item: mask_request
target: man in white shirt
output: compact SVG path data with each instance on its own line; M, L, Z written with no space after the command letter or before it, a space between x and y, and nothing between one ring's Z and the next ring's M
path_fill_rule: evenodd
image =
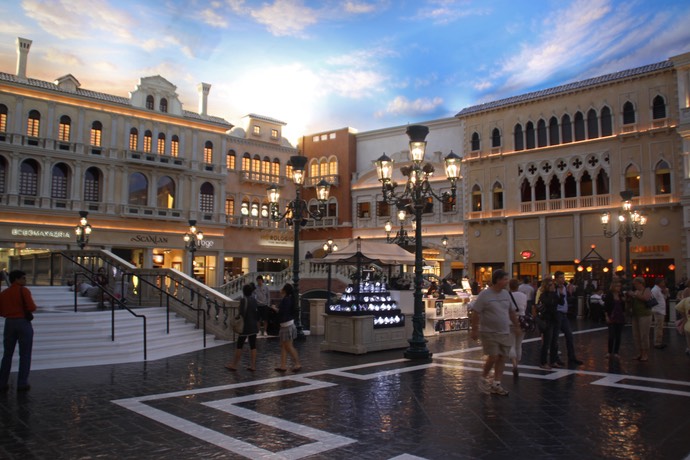
M527 298L527 311L531 313L531 307L534 303L535 299L535 291L532 285L531 286L531 281L529 277L523 277L523 283L518 287L518 291L523 293Z
M663 343L664 329L664 323L666 312L666 300L668 297L668 290L666 286L666 281L662 277L655 280L655 285L651 290L652 297L657 300L657 306L652 307L652 311L654 320L654 340L656 349L664 349L667 345Z
M265 335L266 335L266 331L269 312L268 312L271 299L270 296L270 291L268 287L264 282L263 277L260 275L256 277L256 288L253 293L253 296L256 301L259 315L259 333Z

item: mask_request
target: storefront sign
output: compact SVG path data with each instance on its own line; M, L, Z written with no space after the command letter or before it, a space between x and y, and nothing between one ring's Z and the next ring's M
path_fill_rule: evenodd
M71 239L72 236L69 231L59 230L43 230L20 228L12 228L11 231L12 236L27 237L41 237L45 238L66 239Z
M667 253L671 250L669 245L638 245L630 247L631 253L635 254L639 254L656 253L656 254Z
M152 234L138 234L130 238L130 242L135 243L152 244L158 246L170 243L169 242L169 237L165 236L158 235ZM215 241L207 239L195 242L198 246L204 249L209 249L213 247L215 243ZM183 242L181 237L179 242Z
M520 252L520 255L523 260L527 260L532 259L535 255L535 253L533 251L529 250L524 250Z
M263 246L269 246L292 247L294 246L294 242L292 237L285 233L271 233L261 235L259 244Z

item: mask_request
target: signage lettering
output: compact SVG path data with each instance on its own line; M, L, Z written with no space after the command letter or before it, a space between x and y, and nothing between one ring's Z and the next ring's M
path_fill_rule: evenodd
M631 253L638 253L636 254L645 253L664 253L670 251L670 245L639 245L637 246L631 246Z
M18 228L14 228L10 231L13 236L28 237L37 237L56 238L63 239L61 238L71 239L72 237L69 231L59 230L42 230L32 229Z
M140 235L135 236L131 238L130 242L143 243L151 243L155 244L168 243L168 238L156 235Z

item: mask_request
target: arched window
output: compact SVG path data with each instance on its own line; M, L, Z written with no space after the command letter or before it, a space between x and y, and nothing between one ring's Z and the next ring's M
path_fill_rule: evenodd
M249 203L247 199L244 199L241 204L240 212L241 216L245 217L249 216Z
M526 142L526 148L529 149L534 149L535 147L535 134L534 125L531 121L526 124L525 132Z
M161 98L160 102L159 103L159 108L161 112L167 113L168 111L168 103L166 98Z
M532 198L531 191L531 187L528 180L525 178L522 182L520 188L521 202L523 203L527 202L531 202Z
M521 124L516 124L514 128L514 139L515 149L516 151L520 151L524 149L524 143L523 132Z
M20 166L19 187L19 194L29 196L37 196L38 192L38 175L39 167L37 162L32 159L27 159L22 162Z
M100 202L100 182L101 174L99 170L95 167L90 167L85 171L84 180L84 201L91 202Z
M102 123L99 121L93 121L90 134L90 143L92 146L99 147L102 145Z
M561 184L559 179L555 176L553 176L549 182L549 199L560 199L561 197Z
M259 203L255 201L253 202L252 202L250 210L250 216L254 218L257 218L259 215Z
M132 127L130 130L129 139L129 150L134 151L138 150L138 132L137 128Z
M580 196L593 196L593 182L591 176L586 170L582 175L580 182Z
M570 115L566 114L561 117L561 123L562 143L568 143L572 142L573 137L572 136L572 131L571 120Z
M492 130L491 140L492 144L492 148L500 147L501 145L501 136L500 131L497 127Z
M152 133L150 130L146 130L144 134L144 140L143 151L146 153L150 153L152 149Z
M40 132L40 122L41 116L39 112L35 110L31 110L28 117L27 122L27 136L32 137L38 137Z
M652 106L653 110L653 119L661 119L666 118L666 107L664 99L658 94L653 100Z
M613 134L612 119L611 109L607 106L602 108L601 115L601 133L602 137L610 136Z
M319 162L319 176L324 177L328 175L328 161L326 158L322 158Z
M139 206L147 206L148 186L148 180L142 173L136 172L129 175L129 189L128 204Z
M582 113L578 111L575 115L574 120L575 141L580 141L585 140L585 124L584 117Z
M173 135L171 139L171 156L176 157L180 156L179 155L179 138L177 135Z
M251 167L252 172L259 173L261 170L261 159L259 155L256 155L252 158Z
M160 133L158 134L157 145L157 152L160 156L165 154L165 143L166 137L164 133Z
M575 179L573 175L569 173L564 182L564 198L573 198L577 197L577 184Z
M471 137L471 149L472 151L476 151L480 150L480 140L479 135L477 132L473 132L472 136Z
M636 117L634 105L630 101L626 101L623 105L623 124L632 124L636 122Z
M204 163L209 164L213 163L213 143L210 141L206 141L204 147L203 158L204 156Z
M273 180L277 180L277 179L280 175L280 160L276 158L276 159L273 160L272 169L271 175L272 173L273 178Z
M671 189L671 172L669 164L664 160L660 160L657 164L655 168L655 190L656 194L670 194L672 190Z
M154 108L154 98L152 95L148 95L146 98L146 108L150 110L153 110Z
M200 189L199 204L199 208L200 212L209 213L214 213L214 189L213 185L208 182L206 182L201 185Z
M68 115L64 115L60 117L58 131L58 141L63 142L70 142L71 126L71 119Z
M164 176L159 178L157 184L157 207L165 209L175 209L175 184L172 178L168 176Z
M482 211L482 196L481 189L478 184L475 184L472 189L471 196L472 211Z
M596 177L596 187L597 195L606 195L610 193L610 189L609 178L608 174L602 168Z
M261 165L261 172L264 177L264 180L268 180L268 176L270 175L271 163L271 159L268 157L264 157L264 158Z
M69 187L69 170L66 164L62 163L58 163L52 167L51 188L51 197L57 199L67 199Z
M546 196L547 192L546 189L546 185L543 179L544 178L539 177L536 182L535 185L535 200L538 201L542 201L546 200Z
M560 143L559 128L558 119L555 117L551 117L549 121L549 145L557 145Z
M598 128L599 123L596 110L590 109L587 114L587 135L588 139L593 139L599 137Z
M241 170L244 171L250 171L251 169L251 158L249 153L247 152L246 151L242 158Z
M0 133L7 133L8 111L7 106L3 105L5 104L0 104Z
M504 198L503 189L502 185L498 182L496 182L493 187L492 192L493 203L492 204L494 210L500 210L504 209Z
M640 196L640 176L639 169L634 165L629 165L625 171L625 189L632 192L634 196Z
M226 168L229 170L235 170L236 162L236 152L233 150L229 150L226 156Z
M264 219L267 219L269 216L269 204L268 202L264 202L261 204L260 213L260 217Z
M319 173L319 168L318 159L314 158L310 160L309 169L309 176L313 178L318 177Z
M338 172L338 161L336 157L331 157L328 164L328 175L333 176L337 176Z
M537 147L543 147L547 145L547 135L546 124L544 120L540 119L537 124Z

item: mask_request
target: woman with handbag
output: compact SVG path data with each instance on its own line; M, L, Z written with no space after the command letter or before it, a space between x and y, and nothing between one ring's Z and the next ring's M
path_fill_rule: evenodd
M608 327L608 350L606 357L620 358L619 353L622 333L625 323L625 299L622 290L622 285L620 280L614 279L608 291L603 299L604 305L604 312L606 323Z
M250 284L243 285L243 297L240 302L239 315L244 319L243 330L237 337L236 348L234 356L234 361L225 365L226 368L231 371L236 371L241 358L242 350L244 343L248 340L250 348L250 364L247 368L248 371L256 371L256 358L257 352L256 347L256 343L258 331L258 310L256 301L252 294L255 288Z
M522 354L522 344L525 334L525 332L521 326L516 326L511 323L510 330L510 337L512 346L509 355L513 365L513 375L516 379L519 375L518 365L521 360ZM527 295L518 290L520 284L517 279L511 279L509 282L509 293L515 310L519 318L525 316L527 307Z
M641 277L635 277L632 282L633 290L628 292L627 299L630 304L632 320L632 324L633 340L638 354L635 359L644 362L648 361L650 342L650 331L652 316L652 310L646 303L651 297L651 293L650 289L645 287L645 280Z

